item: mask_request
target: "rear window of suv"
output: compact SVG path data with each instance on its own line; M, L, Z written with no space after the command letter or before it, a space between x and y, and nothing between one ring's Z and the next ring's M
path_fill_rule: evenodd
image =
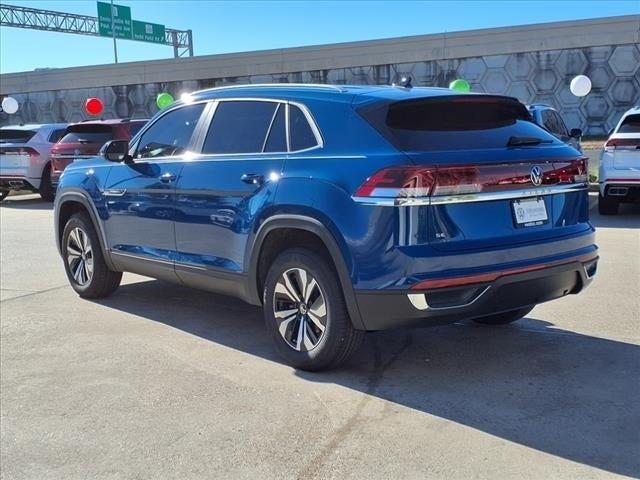
M60 143L94 143L103 144L113 139L113 130L111 126L98 124L79 124L68 127L64 136L60 141Z
M29 141L36 133L35 131L14 129L0 129L0 143L25 143Z
M640 133L640 114L632 114L634 115L629 115L625 117L620 126L617 133Z
M450 96L415 99L389 103L375 104L359 109L359 113L389 141L397 148L404 151L424 151L505 148L511 137L535 137L548 144L556 141L554 137L531 121L531 117L525 106L516 100L505 97L484 96Z

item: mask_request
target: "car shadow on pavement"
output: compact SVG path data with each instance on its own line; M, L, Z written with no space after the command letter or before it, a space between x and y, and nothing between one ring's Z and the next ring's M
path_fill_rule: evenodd
M597 205L595 208L590 210L590 222L597 228L627 228L636 229L640 228L640 204L621 204L619 207L619 213L616 215L605 216L597 214Z
M48 202L41 199L39 195L11 195L6 198L0 203L0 207L4 208L36 210L53 210L53 202Z
M311 382L329 382L367 394L354 401L363 402L355 415L327 444L330 450L367 418L359 413L375 397L482 431L494 436L569 460L619 474L637 477L640 473L640 377L640 347L629 343L576 333L555 328L551 323L535 318L535 309L531 317L508 326L492 327L464 324L430 328L369 333L359 351L347 365L334 371L314 373L296 371L297 376ZM197 291L154 280L121 286L117 293L100 304L176 328L216 343L272 361L280 362L263 326L261 310L231 298ZM383 409L390 416L393 409Z

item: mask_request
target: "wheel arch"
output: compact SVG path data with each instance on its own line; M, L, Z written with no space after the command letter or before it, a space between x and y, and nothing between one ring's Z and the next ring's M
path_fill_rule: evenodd
M89 217L98 235L102 252L106 263L111 270L117 270L114 266L108 251L106 238L104 230L95 207L89 198L83 192L74 190L64 192L56 196L54 212L54 225L57 250L61 253L61 241L64 228L69 218L74 214L80 212L86 213Z
M263 247L270 234L280 231L289 230L296 230L313 235L320 241L328 253L339 279L349 314L355 329L365 330L365 327L357 303L346 261L337 241L329 229L318 220L309 216L290 214L280 214L268 218L260 227L250 248L247 291L249 302L258 305L262 304L259 266Z

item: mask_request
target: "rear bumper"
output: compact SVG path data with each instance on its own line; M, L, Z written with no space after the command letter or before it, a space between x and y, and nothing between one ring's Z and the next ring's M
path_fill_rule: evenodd
M602 191L602 195L623 202L640 202L640 179L636 180L628 180L621 179L617 180L603 182Z
M461 280L454 286L421 290L387 291L364 291L356 292L356 297L363 321L367 330L380 330L399 327L440 325L512 310L545 302L582 291L591 281L596 272L598 258L596 252L591 255L579 257L558 265L533 267L523 272L498 272L493 280L484 281L480 276L467 277L472 283Z
M0 176L0 190L5 191L10 191L8 190L17 191L35 191L39 188L40 184L40 178L29 178L22 176Z

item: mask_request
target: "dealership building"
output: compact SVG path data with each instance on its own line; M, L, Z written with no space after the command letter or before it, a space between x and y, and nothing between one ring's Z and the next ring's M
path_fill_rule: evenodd
M410 76L414 86L446 87L455 78L464 78L470 83L473 91L513 96L526 103L543 103L558 108L569 128L580 127L589 135L603 135L612 128L625 110L640 103L640 14L595 19L468 31L283 49L93 66L41 70L0 75L0 96L10 95L20 102L20 110L14 115L0 114L0 125L20 123L74 122L87 119L83 104L88 97L98 97L104 101L104 118L149 117L157 111L156 95L167 91L177 98L184 92L225 85L255 83L274 83L390 84L404 76ZM570 79L579 74L587 75L592 81L592 91L584 98L575 97L569 90Z

